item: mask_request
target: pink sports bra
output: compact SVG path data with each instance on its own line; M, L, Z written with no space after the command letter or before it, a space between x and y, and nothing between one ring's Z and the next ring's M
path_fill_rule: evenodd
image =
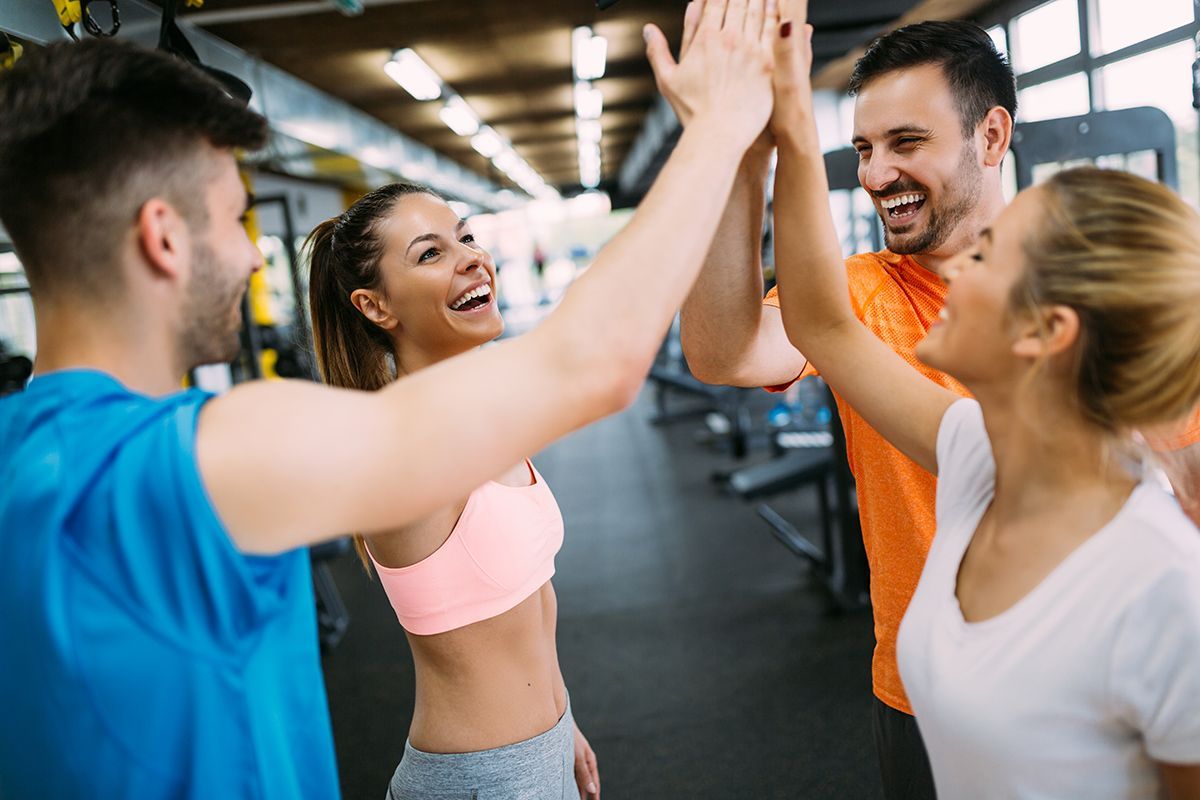
M527 461L534 483L528 486L514 487L491 481L472 492L458 521L446 540L435 552L416 564L399 568L383 567L370 556L401 625L412 634L429 635L445 632L500 615L521 603L554 576L554 559L564 540L564 524L554 496L532 464Z

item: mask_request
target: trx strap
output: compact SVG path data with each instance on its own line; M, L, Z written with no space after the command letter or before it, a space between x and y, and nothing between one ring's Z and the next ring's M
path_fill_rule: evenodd
M218 81L230 96L248 104L252 94L251 88L243 81L230 73L202 64L195 50L183 34L175 20L176 12L179 4L178 0L164 0L158 45L158 49L179 57L199 68ZM199 9L205 0L186 0L186 6Z
M118 0L107 0L111 13L111 28L106 31L96 21L88 8L89 4L93 2L105 2L105 0L52 0L61 25L72 39L78 41L78 37L75 32L75 25L81 23L85 31L93 37L112 37L120 30L120 16L118 4Z
M23 53L23 49L20 44L12 41L9 38L3 31L0 31L0 73L12 68L16 61L20 59Z

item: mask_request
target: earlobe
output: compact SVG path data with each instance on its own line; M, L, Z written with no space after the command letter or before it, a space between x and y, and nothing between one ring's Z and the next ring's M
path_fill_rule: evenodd
M350 298L352 305L372 323L385 330L394 330L398 324L398 320L386 310L377 294L370 290L358 289L351 293Z

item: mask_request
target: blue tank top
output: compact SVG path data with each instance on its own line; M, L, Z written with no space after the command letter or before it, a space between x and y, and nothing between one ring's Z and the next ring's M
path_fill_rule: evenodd
M34 378L26 391L0 400L0 616L0 797L261 798L327 798L339 795L332 739L320 665L307 550L267 558L243 555L233 546L202 485L193 453L197 415L210 395L194 390L156 399L132 393L107 374L73 369Z

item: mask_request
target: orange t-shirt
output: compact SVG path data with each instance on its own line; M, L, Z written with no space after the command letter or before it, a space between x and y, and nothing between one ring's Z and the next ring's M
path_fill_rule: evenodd
M835 393L847 444L848 460L858 486L858 500L864 545L870 568L870 585L876 640L872 669L875 695L888 705L911 715L912 711L902 685L896 659L896 637L902 619L919 580L935 530L936 478L897 450ZM938 277L909 258L886 251L850 256L845 262L853 310L860 320L916 370L940 385L965 397L967 390L954 379L919 362L914 349L938 317L948 288ZM762 302L779 307L777 291L772 289ZM809 363L796 380L818 373Z

